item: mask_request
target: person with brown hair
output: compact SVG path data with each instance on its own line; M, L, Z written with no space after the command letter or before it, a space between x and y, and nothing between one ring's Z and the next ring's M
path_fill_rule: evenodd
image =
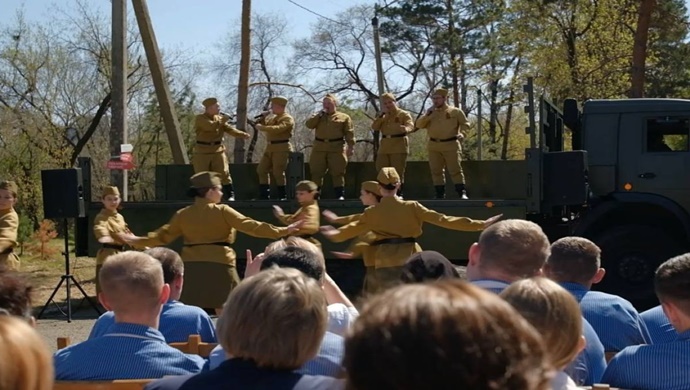
M14 181L2 181L0 184L0 270L4 268L11 270L19 270L20 266L20 261L18 256L14 253L14 249L17 245L17 236L19 224L19 217L13 206L17 205L18 187Z
M219 340L228 358L215 369L197 375L165 378L147 385L146 390L194 389L199 390L224 388L253 389L337 390L343 388L342 380L321 376L302 375L294 372L317 353L327 327L326 299L317 281L295 269L275 267L261 272L244 280L228 297L217 325Z
M0 309L5 310L10 315L26 319L30 325L35 326L36 321L32 314L32 287L24 277L20 276L17 272L11 271L0 271Z
M422 284L408 284L395 287L381 293L365 303L359 318L346 338L346 353L344 363L347 374L347 388L354 390L482 389L548 390L552 374L540 335L506 302L497 296L460 280L445 280Z
M52 390L54 383L54 372L51 354L45 342L35 329L20 318L13 317L9 315L0 315L0 389L7 390Z
M305 180L296 184L295 191L295 195L300 207L294 214L285 214L281 207L273 205L273 213L276 218L286 225L300 221L302 222L302 226L296 231L290 234L307 240L321 248L321 243L313 236L318 233L320 224L320 211L318 201L320 195L317 184L311 181Z
M535 277L514 282L499 295L513 306L539 333L543 338L548 360L558 372L552 383L552 390L574 390L578 388L574 382L563 370L572 362L584 347L586 342L582 334L582 317L578 303L569 292L551 280L541 277Z

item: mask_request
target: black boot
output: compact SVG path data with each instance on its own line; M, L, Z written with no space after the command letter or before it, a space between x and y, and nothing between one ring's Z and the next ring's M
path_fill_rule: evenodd
M287 186L278 186L277 188L278 192L278 196L279 200L287 200L286 187Z
M466 200L468 199L466 192L465 184L463 183L459 184L455 184L455 189L461 199Z
M224 194L227 201L234 201L235 197L234 188L232 183L229 183L231 184L223 185L222 190Z
M344 200L344 187L334 187L335 198L338 200Z
M403 199L403 188L404 184L401 184L398 190L396 195L400 198Z
M434 186L436 194L435 199L445 199L445 185L438 185Z
M269 200L270 196L270 185L266 184L260 184L259 187L259 199L262 200Z

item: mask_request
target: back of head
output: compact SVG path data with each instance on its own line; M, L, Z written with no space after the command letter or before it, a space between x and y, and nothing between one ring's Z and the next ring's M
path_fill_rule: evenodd
M32 288L18 273L10 271L2 271L0 274L0 309L4 309L10 314L14 316L22 317L27 319L31 318L32 302L31 298Z
M600 267L600 257L601 251L598 246L588 239L580 237L571 236L562 238L554 242L551 246L550 254L547 261L547 267L545 267L550 278L558 282L565 283L576 283L588 285L597 272Z
M655 274L654 282L656 294L662 303L673 303L685 316L690 316L690 252L668 260L659 266Z
M546 362L541 338L529 324L505 302L496 295L459 280L444 280L425 284L408 284L392 288L372 298L364 307L346 339L346 350L343 364L347 372L348 388L362 390L395 389L399 390L416 389L546 389L549 385L550 370Z
M153 309L159 305L162 289L164 285L162 267L160 262L149 255L141 252L127 251L106 258L98 276L102 291L115 314Z
M24 320L6 315L0 315L0 389L25 390L49 390L53 388L54 370L52 356L42 337Z
M441 279L446 278L459 278L460 276L452 263L444 256L438 252L434 251L423 251L411 255L403 267L401 278L402 283L416 283Z
M281 268L293 268L302 272L306 275L320 282L324 279L325 267L323 261L318 254L311 250L295 246L290 246L288 242L288 246L267 255L263 260L261 266L261 270L267 269L273 266L277 266Z
M230 294L225 304L217 325L219 341L225 351L234 357L254 361L258 366L278 369L297 369L316 355L327 327L327 301L318 282L295 269L273 267L248 278L241 282Z
M540 226L530 221L515 219L509 219L494 223L483 231L480 235L478 243L481 250L480 255L480 269L499 272L514 279L537 276L546 261L549 253L549 241Z
M179 254L171 249L163 247L154 247L143 252L160 262L162 267L164 282L170 284L177 278L184 275L184 264Z
M543 338L549 359L556 369L560 370L567 366L578 354L582 333L582 314L578 303L570 293L556 283L544 277L535 277L514 282L499 295L508 302L528 321L536 328Z

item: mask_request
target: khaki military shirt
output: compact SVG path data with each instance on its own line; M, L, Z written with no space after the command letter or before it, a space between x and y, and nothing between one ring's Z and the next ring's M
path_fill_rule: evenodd
M198 245L203 244L224 243L231 244L235 242L237 230L251 236L276 240L288 234L288 227L277 227L267 223L257 221L243 215L227 205L223 204L215 204L204 198L196 197L194 203L176 212L168 224L149 234L147 239L141 241L140 245L153 246L159 246L167 244L182 236L185 244L180 255L184 261L204 261L235 265L236 256L235 252L230 246L212 245Z
M376 262L376 247L369 244L376 240L376 235L372 232L367 232L357 237L357 238L347 250L356 258L361 257L366 268L367 267L374 267ZM345 225L359 220L363 214L361 213L336 218L333 222L334 224Z
M194 149L194 153L216 153L225 151L225 147L223 144L223 138L225 133L235 137L242 137L245 133L237 129L228 123L226 117L219 115L212 116L205 114L198 114L195 119L195 125L196 141L206 143L202 144L196 143Z
M350 115L337 111L330 115L326 114L322 115L318 114L314 115L306 121L305 126L309 129L315 129L315 138L312 151L331 152L343 152L344 142L353 147L355 144L353 125ZM319 139L324 140L326 141L319 141Z
M282 151L292 151L292 146L290 142L282 143L276 143L272 144L271 141L283 141L291 139L295 123L293 117L286 113L283 113L279 115L271 115L262 117L259 123L263 125L262 131L266 136L267 144L265 150L269 152Z
M469 122L463 111L455 107L446 105L443 107L437 108L429 115L424 115L417 120L417 127L427 129L428 140L428 150L435 151L441 151L456 150L460 148L460 144L459 140L448 141L444 142L437 142L433 140L445 140L453 138L457 138L459 134L465 135L469 127Z
M103 208L95 218L93 229L95 237L97 241L105 237L111 237L114 241L112 245L126 246L126 244L118 238L118 234L129 233L130 231L125 221L123 216L116 211L114 212ZM112 248L100 248L97 254L97 265L103 264L103 263L107 257L120 252L116 249Z
M298 221L303 219L303 223L299 230L291 234L294 236L312 236L319 232L320 224L320 210L317 201L311 201L300 205L302 206L293 214L285 214L278 217L282 223L288 225Z
M2 210L0 210L0 252L4 251L11 248L15 248L17 245L17 238L19 223L19 216L13 208Z
M380 131L382 136L379 149L379 153L409 153L409 141L407 136L401 137L389 137L387 136L407 134L413 130L414 124L412 117L409 112L399 109L395 109L394 111L386 113L383 117L379 117L375 119L371 126L373 130Z
M429 209L415 201L404 201L396 197L384 197L378 205L367 208L358 221L353 222L338 229L338 234L328 237L335 242L341 242L355 237L370 231L376 236L376 240L391 238L416 238L422 235L422 227L424 223L429 223L449 229L461 231L480 231L484 229L484 221L474 220L464 217L448 216ZM394 267L402 266L411 254L421 251L421 247L415 243L405 243L401 244L384 244L376 246L376 268Z

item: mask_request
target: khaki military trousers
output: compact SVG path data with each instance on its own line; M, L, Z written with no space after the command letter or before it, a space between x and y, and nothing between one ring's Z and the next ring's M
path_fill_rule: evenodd
M20 261L18 256L13 252L5 254L0 254L0 269L5 268L10 271L19 271L20 267Z
M333 187L344 187L345 183L345 176L347 164L347 157L344 151L342 152L332 152L312 151L309 163L310 164L311 180L320 187L323 185L323 178L328 171L332 177Z
M276 185L281 186L286 186L286 180L285 173L288 163L290 151L275 151L273 152L265 151L257 167L257 171L259 179L259 184L263 184L266 185L270 183L270 174L273 175Z
M192 157L192 163L195 173L206 171L212 171L220 174L220 177L222 185L232 184L232 180L230 175L227 156L223 150L222 152L210 153L194 153Z
M428 158L432 179L434 185L445 185L445 169L448 169L454 184L465 184L464 174L461 165L461 149L456 150L442 151L428 151Z
M401 279L403 268L401 265L398 267L393 267L375 268L370 281L375 283L371 288L367 287L367 292L374 294L378 292L383 291L392 287L402 284Z
M388 167L393 167L398 173L401 179L401 182L405 182L404 181L406 166L406 162L408 157L408 153L382 153L378 152L375 163L377 173L381 168Z

